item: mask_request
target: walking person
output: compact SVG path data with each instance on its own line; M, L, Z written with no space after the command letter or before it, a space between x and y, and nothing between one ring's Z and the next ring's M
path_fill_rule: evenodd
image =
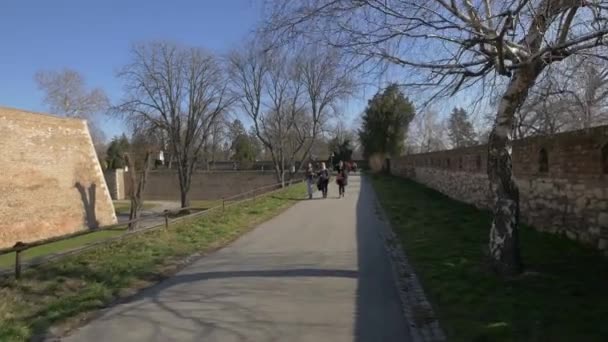
M322 192L323 198L327 198L329 179L330 178L329 171L326 167L326 165L323 161L321 164L321 169L318 174L318 187L321 192Z
M347 184L348 176L348 171L346 165L341 161L340 160L338 167L338 172L336 181L339 187L339 197L344 197L345 193L345 188Z
M312 199L313 195L314 174L314 172L313 167L311 163L309 163L305 173L307 188L309 199Z

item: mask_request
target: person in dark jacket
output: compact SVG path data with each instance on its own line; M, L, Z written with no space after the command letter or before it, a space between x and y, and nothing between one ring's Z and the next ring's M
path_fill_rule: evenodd
M339 195L340 197L344 197L345 193L345 188L348 182L348 171L346 165L341 161L340 160L338 167L337 176L336 181L339 187Z
M321 163L321 169L318 174L318 187L321 192L322 192L323 198L327 198L329 180L330 178L329 170L326 167L325 163Z

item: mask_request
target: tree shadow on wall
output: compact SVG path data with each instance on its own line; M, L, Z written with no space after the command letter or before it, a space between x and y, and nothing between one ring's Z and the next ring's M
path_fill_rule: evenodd
M79 191L85 212L85 216L86 224L89 229L95 229L99 227L99 223L96 218L95 204L96 198L96 184L94 183L89 186L88 189L79 182L75 182L75 186Z

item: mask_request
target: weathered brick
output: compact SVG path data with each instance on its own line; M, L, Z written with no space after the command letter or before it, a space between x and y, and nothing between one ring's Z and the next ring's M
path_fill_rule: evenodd
M593 237L597 235L597 226L608 228L608 175L604 174L599 150L606 142L608 135L608 125L585 130L563 133L551 136L541 136L515 141L513 145L513 172L520 191L520 201L523 221L540 229L553 232L568 231L569 238L585 240L584 242L595 243ZM487 208L491 205L493 196L488 190L488 180L484 170L487 159L487 146L477 146L467 148L405 156L392 161L391 167L399 168L406 164L416 165L417 160L431 161L431 167L422 168L410 166L408 175L415 180L461 201ZM541 148L548 152L548 172L539 173L539 155ZM468 172L453 172L454 168L447 168L444 161L449 157L453 162L463 157L463 169ZM481 168L476 161L482 159Z
M4 153L0 154L0 165L2 165L2 175L0 182L0 247L10 246L19 241L27 242L75 232L87 226L104 225L115 223L116 219L113 206L84 120L70 119L0 107L0 143Z

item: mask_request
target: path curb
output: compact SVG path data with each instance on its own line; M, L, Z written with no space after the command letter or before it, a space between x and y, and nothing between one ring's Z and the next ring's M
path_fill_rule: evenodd
M410 334L413 342L443 342L447 340L432 307L426 297L423 289L413 269L409 263L401 245L395 234L387 214L382 207L374 190L373 194L376 212L378 216L385 224L381 225L378 232L381 236L391 264L395 281L401 302L403 313L408 322L410 329Z

